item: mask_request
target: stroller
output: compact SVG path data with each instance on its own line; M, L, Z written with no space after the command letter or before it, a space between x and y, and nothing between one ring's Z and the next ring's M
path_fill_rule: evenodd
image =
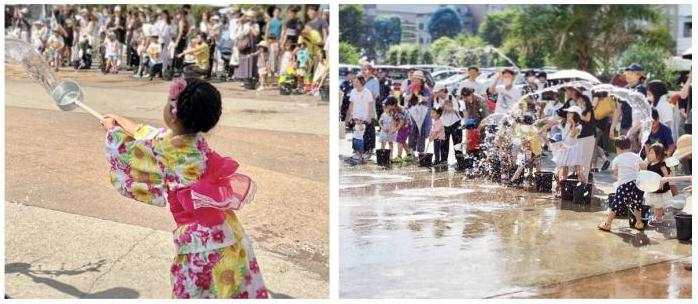
M81 69L90 69L92 65L92 46L89 41L89 40L85 38L80 41L78 45L77 60L73 60L73 65L76 70Z

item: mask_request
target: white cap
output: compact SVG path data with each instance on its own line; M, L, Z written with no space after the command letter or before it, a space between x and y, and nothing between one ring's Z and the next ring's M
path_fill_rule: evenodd
M117 5L114 9L114 11L121 11L121 7Z
M436 92L438 92L447 88L445 86L443 83L437 82L434 87L433 91Z
M568 108L563 111L578 113L581 117L582 113L582 109L578 106L572 106Z

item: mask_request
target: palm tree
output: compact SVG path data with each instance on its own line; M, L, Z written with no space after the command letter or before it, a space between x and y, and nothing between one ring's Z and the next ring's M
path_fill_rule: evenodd
M660 9L654 5L556 5L552 6L552 19L549 26L557 33L555 38L558 52L576 61L578 69L594 73L595 65L601 66L603 70L609 65L612 58L622 52L634 39L648 23L656 23L661 20Z

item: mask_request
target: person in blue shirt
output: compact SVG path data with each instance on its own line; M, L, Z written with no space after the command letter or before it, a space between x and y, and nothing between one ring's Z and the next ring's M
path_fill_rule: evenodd
M652 118L653 120L650 134L645 144L644 151L647 156L651 146L656 143L661 143L665 147L666 147L665 151L667 157L672 155L676 147L673 140L671 129L659 122L659 115L657 110L653 108L652 111Z
M271 17L268 22L266 31L265 35L265 39L269 39L270 35L274 35L278 40L281 36L282 30L283 20L280 16L281 10L279 6L274 6L271 12Z

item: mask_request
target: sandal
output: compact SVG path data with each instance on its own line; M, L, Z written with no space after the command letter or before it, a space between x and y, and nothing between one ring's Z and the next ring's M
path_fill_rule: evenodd
M603 222L597 226L598 229L606 232L610 232L611 231L611 227L610 226L607 222Z
M663 219L658 219L655 217L654 217L647 223L651 226L656 226L663 223Z
M644 223L640 221L641 222L637 222L634 226L634 228L641 231L645 229L645 225Z

